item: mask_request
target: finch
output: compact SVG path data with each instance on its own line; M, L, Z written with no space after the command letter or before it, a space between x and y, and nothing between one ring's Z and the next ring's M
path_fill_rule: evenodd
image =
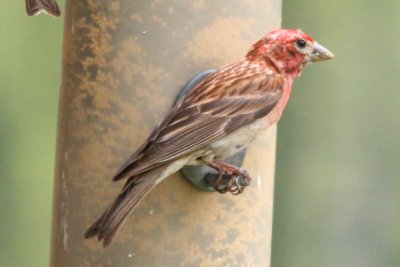
M60 16L60 11L58 6L55 0L26 0L26 10L28 15L31 16L37 15L43 12L49 15L57 17Z
M99 241L103 241L103 246L109 245L116 233L128 216L149 191L170 175L186 165L206 164L220 173L213 186L217 191L224 192L241 193L251 180L247 172L222 161L248 146L257 136L279 120L291 93L294 79L299 77L304 66L312 62L332 59L334 55L302 31L294 29L278 29L267 34L254 44L243 60L225 66L208 76L190 92L173 106L166 116L153 131L145 142L127 161L114 176L114 180L127 179L122 191L96 222L85 233L86 239L96 235ZM246 184L238 183L238 176L245 177ZM221 184L225 188L221 191Z

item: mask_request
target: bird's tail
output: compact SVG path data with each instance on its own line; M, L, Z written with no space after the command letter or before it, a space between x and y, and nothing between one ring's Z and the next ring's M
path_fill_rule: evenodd
M169 166L162 166L143 174L129 179L121 192L111 205L107 209L103 214L85 233L85 238L89 238L97 235L99 241L103 240L103 246L105 247L109 245L113 238L128 216L145 196L149 193L149 191L168 175L164 170Z
M42 12L44 12L50 15L55 16L60 16L60 11L58 6L55 0L26 0L26 10L28 15L31 16L36 15Z

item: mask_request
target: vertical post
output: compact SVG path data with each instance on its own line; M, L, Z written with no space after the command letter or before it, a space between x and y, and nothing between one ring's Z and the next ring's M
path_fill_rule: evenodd
M216 1L206 0L180 1L84 0L80 1L67 1L65 16L64 50L58 137L51 261L53 266L269 266L271 242L274 162L275 146L275 128L271 129L254 143L248 150L244 165L253 178L253 183L239 196L198 191L177 173L153 190L132 214L111 245L106 250L95 239L87 240L83 238L84 232L114 198L124 183L110 181L116 170L145 139L148 134L169 108L182 85L197 72L210 68L217 68L243 57L252 43L268 31L280 26L281 4L279 0L240 1Z

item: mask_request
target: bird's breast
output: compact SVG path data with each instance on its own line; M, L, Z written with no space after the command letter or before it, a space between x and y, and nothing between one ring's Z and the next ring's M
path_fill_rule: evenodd
M292 79L287 79L289 80L285 81L285 85L283 89L282 95L280 99L277 103L276 105L267 116L266 118L269 122L270 126L271 125L277 122L280 118L287 104L291 94L293 81Z

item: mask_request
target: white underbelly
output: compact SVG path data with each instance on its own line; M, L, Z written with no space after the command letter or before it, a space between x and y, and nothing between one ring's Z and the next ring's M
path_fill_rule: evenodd
M230 134L217 141L216 141L209 145L209 147L212 152L217 158L222 159L226 158L234 154L248 146L252 141L270 126L268 120L265 118L261 118L246 126L242 127Z

